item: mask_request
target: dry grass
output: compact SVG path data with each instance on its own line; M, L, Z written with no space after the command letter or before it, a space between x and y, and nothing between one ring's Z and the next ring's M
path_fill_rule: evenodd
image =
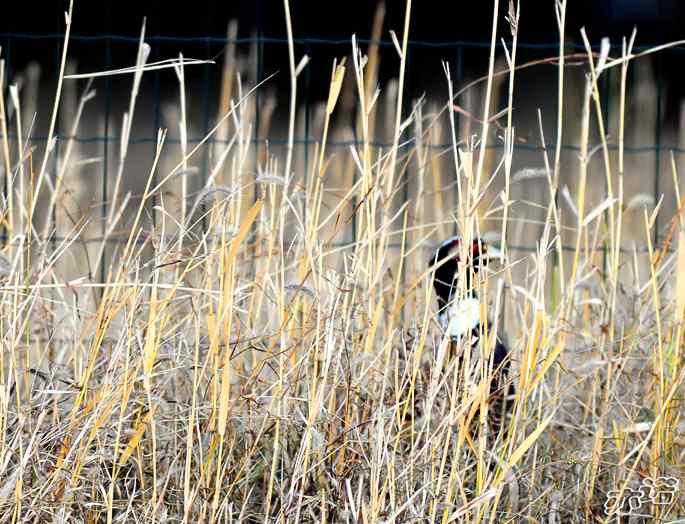
M626 185L625 136L637 136L626 120L633 38L623 44L622 57L592 52L584 33L586 82L579 99L580 113L566 113L572 94L560 51L555 151L536 150L537 166L516 171L514 111L518 9L512 2L508 15L513 39L502 60L496 60L495 10L488 75L467 87L455 85L446 62L446 80L453 103L402 105L411 4L409 0L402 34L393 37L399 60L399 81L376 92L379 50L374 44L365 53L352 39L352 58L333 64L328 100L316 113L308 173L297 145L297 78L308 64L289 48L291 87L287 145L284 156L251 143L252 136L268 137L275 101L266 96L259 130L253 130L257 84L238 81L238 53L229 44L223 68L221 110L212 130L198 145L190 144L184 69L193 65L182 57L171 63L179 83L179 106L166 109L181 145L167 145L168 131L160 129L141 195L127 191L128 141L149 51L141 34L127 115L123 119L106 214L77 192L83 165L100 165L72 139L45 150L34 149L19 90L0 77L1 150L9 191L3 195L3 226L10 240L3 250L0 331L0 521L72 522L620 522L603 514L608 490L635 487L647 476L684 476L685 428L680 409L685 373L682 354L685 305L685 245L676 160L667 163L676 195L655 203ZM487 360L462 368L445 358L447 344L436 324L427 258L436 242L454 230L465 236L481 235L504 249L504 262L478 275L479 294L495 323L479 352L488 355L496 335L506 336L512 352L516 397L501 434L493 435L487 423ZM64 48L59 86L74 111L73 132L94 95L88 84L77 104ZM350 132L335 121L352 107L362 145L332 149L330 142ZM618 102L607 125L598 85L611 69ZM640 510L656 521L685 515L681 494L669 507L645 503ZM580 146L579 158L565 159L559 146L567 138ZM211 162L205 178L192 177L206 152ZM557 2L560 36L564 36L565 0ZM373 24L374 39L380 38L384 12L381 7ZM55 103L48 140L50 145L60 110ZM535 184L540 198L526 198L524 184ZM656 216L662 224L661 243L653 245ZM528 241L536 249L527 253L508 247ZM446 138L454 145L444 152L430 146ZM378 136L394 143L385 150L372 145ZM545 145L543 116L539 113L539 142ZM507 105L502 113L496 106L502 92Z

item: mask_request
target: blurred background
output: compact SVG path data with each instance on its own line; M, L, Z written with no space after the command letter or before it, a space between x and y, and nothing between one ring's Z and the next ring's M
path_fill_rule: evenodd
M252 150L241 175L249 183L268 168L269 158L283 163L289 108L288 50L283 2L272 0L223 2L198 0L178 7L162 0L75 2L68 73L100 71L133 65L144 18L151 61L178 57L212 59L215 63L185 68L188 144L197 144L240 93L275 73L251 98L247 116ZM456 90L487 73L493 6L491 2L421 2L413 2L402 117L415 119L404 135L409 141L402 154L424 147L408 164L401 181L398 202L415 199L410 224L438 223L430 244L456 230L452 215L456 200L455 177L448 153L450 149L449 123L441 109L448 98L443 62L449 63ZM328 93L333 59L350 58L352 33L357 37L362 51L378 57L369 73L381 91L371 140L380 153L391 145L399 60L388 31L393 30L402 38L405 3L354 1L341 3L295 0L291 4L296 62L306 53L311 60L298 79L294 178L306 187L323 124L323 104ZM517 63L543 62L517 72L513 106L516 134L513 197L509 243L523 253L532 251L544 225L549 189L539 170L544 167L544 150L553 157L556 138L558 33L554 1L522 2ZM624 242L644 244L644 229L640 224L643 205L653 206L663 194L662 215L671 217L675 207L671 154L680 167L685 134L681 132L683 83L678 80L685 47L679 46L630 64L626 122L626 200L636 199L635 228L628 228ZM75 138L75 149L64 187L71 203L65 221L72 225L78 216L89 214L93 235L104 228L97 219L108 215L118 159L123 114L128 110L132 79L131 75L94 79L95 97L88 102L74 134L74 118L86 80L65 80L57 131L59 147L65 148L69 137ZM0 44L5 67L5 86L16 83L20 94L23 131L38 151L44 144L52 106L63 41L65 0L41 4L13 2L0 21ZM685 13L685 5L677 0L582 0L567 3L566 54L585 54L579 31L584 26L596 51L603 37L610 37L612 58L620 55L620 40L637 27L636 51L685 37L680 21ZM153 155L158 128L170 129L162 170L172 168L181 158L179 126L181 120L179 82L172 69L144 73L135 108L123 184L135 196L141 192ZM357 177L348 147L359 144L358 96L350 66L334 116L328 145L332 158L326 194L331 208L346 192ZM565 77L564 124L561 184L573 196L577 182L581 105L587 63L581 59L569 62ZM466 145L480 132L485 83L468 88L457 100L457 140ZM234 128L230 126L215 135L190 164L196 176L190 183L191 195L202 187ZM615 155L618 123L618 69L602 75L601 90L608 140ZM511 42L507 0L499 3L497 70L506 70L501 41ZM590 166L591 206L605 199L601 154L596 154ZM492 125L486 169L493 174L502 159L502 130ZM506 108L506 74L495 83L490 115ZM490 184L482 215L495 206L503 183L501 174ZM495 237L501 227L496 213L482 223L481 230ZM341 242L355 241L354 221L339 236ZM167 194L178 201L180 189L170 182ZM657 223L656 241L668 222ZM16 140L16 127L10 124L10 137ZM598 144L598 136L590 136L591 146ZM420 144L413 137L424 136Z
M211 58L221 54L229 20L238 20L237 37L243 40L262 37L264 41L261 67L264 73L287 70L287 47L270 39L282 39L286 37L283 3L277 0L238 0L230 2L200 0L178 7L163 0L75 2L73 35L91 38L72 41L70 55L85 70L99 70L110 64L114 67L130 65L132 49L137 43L106 36L137 37L143 18L147 18L147 33L153 46L151 59L173 56L182 50L188 57ZM413 97L445 86L440 60L460 61L465 74L483 74L487 65L483 60L489 45L493 6L491 1L462 3L434 1L413 2L410 36L418 44L412 47L412 60L408 67L409 95ZM294 36L300 40L312 39L298 45L299 54L306 52L312 57L310 96L320 99L325 98L331 59L349 52L352 33L361 39L370 38L377 5L374 1L358 0L335 4L311 0L292 0L291 7ZM657 44L684 37L679 21L685 13L685 5L677 0L580 0L567 3L567 35L571 41L579 41L579 29L584 26L594 44L605 35L617 44L637 26L639 45ZM61 40L53 37L64 32L64 11L69 8L66 0L42 2L39 10L30 2L13 2L6 7L0 25L0 42L10 71L21 71L28 63L38 61L46 81L56 73ZM558 35L553 0L522 2L519 42L537 45L558 43ZM382 39L390 44L389 28L401 35L404 15L404 2L389 2L385 8ZM676 62L675 54L667 54L659 73L680 96L682 88L676 69L668 66ZM379 79L382 83L397 74L396 56L391 48L388 59L381 62ZM510 0L500 0L499 35L509 40L508 24L504 19ZM288 75L280 74L273 81L280 87L288 87ZM457 46L461 43L481 44L482 52L475 46ZM172 74L161 82L175 84ZM216 74L218 68L209 68L208 75ZM521 49L521 59L525 61L527 52ZM544 54L551 57L553 48Z

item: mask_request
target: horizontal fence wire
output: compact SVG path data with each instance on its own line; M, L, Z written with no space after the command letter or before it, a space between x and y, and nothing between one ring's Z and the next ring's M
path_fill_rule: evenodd
M151 35L145 37L145 41L154 42L168 42L234 44L238 45L255 43L272 44L288 44L289 40L285 38L269 37L254 37L232 38L217 36L183 36ZM446 48L453 47L490 49L490 42L467 41L463 40L445 41L434 42L408 39L408 45L412 47L437 48ZM140 37L112 34L99 34L97 35L70 35L70 40L79 41L102 41L106 40L139 44ZM297 45L342 45L351 44L351 38L341 39L307 37L303 38L293 38L292 42ZM0 34L0 38L9 39L44 40L54 39L63 40L65 35L61 33L43 34L37 34L4 32ZM517 48L536 50L558 50L560 42L538 43L529 43L517 42ZM354 38L358 43L366 45L375 44L381 47L395 47L394 43L389 40L379 40L364 38ZM639 52L646 51L663 44L645 44L633 46L633 52ZM565 43L564 48L582 51L586 49L584 45L576 43ZM681 52L685 52L685 45L677 45L667 49ZM610 44L610 49L621 50L622 46L618 44ZM595 44L590 46L594 50L601 50L601 44ZM495 44L498 49L503 48L504 43L500 41ZM512 41L504 41L509 49Z
M258 36L235 38L216 36L194 36L146 35L145 40L152 43L175 42L183 43L226 44L279 44L286 45L290 42L285 38ZM441 48L470 48L481 49L491 47L489 42L459 40L434 42L409 39L408 47ZM71 34L70 40L87 42L92 41L118 42L136 44L140 43L140 37L116 34L76 35ZM660 143L658 139L656 144L647 144L638 146L624 145L624 153L631 154L658 152L685 153L685 149L678 146ZM39 34L5 32L0 34L0 39L9 40L63 40L65 35L61 33ZM321 45L340 45L351 44L351 39L336 39L313 37L293 38L293 43L306 46ZM120 136L109 135L105 136L96 135L80 136L55 135L58 140L66 140L73 139L81 143L108 142L119 142ZM518 48L534 50L559 50L559 42L537 43L519 43ZM266 138L255 137L251 141L252 145L268 143L275 145L288 145L288 139ZM374 44L384 47L394 47L393 41L387 40L378 40L366 38L355 38L358 43L366 45ZM329 139L326 146L359 146L365 143L360 140L339 140ZM513 149L536 151L544 150L539 144L515 143ZM145 144L156 143L157 136L129 138L131 144ZM315 138L295 138L294 143L298 145L320 145L321 141ZM452 143L427 143L422 145L430 150L452 148ZM632 47L635 54L664 44L645 44ZM584 51L585 47L581 44L567 42L564 47L571 50ZM389 148L395 144L386 142L370 141L369 145L380 148ZM562 143L562 150L579 152L581 147ZM685 52L685 45L669 47L668 51ZM188 143L198 144L205 137L188 137ZM486 148L499 149L505 147L501 143L486 144ZM32 141L45 142L47 136L31 136ZM545 144L545 149L553 152L556 148L556 143ZM180 144L179 138L167 138L166 143ZM610 49L621 50L621 44L611 44ZM618 145L610 143L609 150L618 150ZM594 50L600 50L600 44L590 46ZM497 41L496 46L501 49L505 44ZM212 143L223 143L218 139L210 139ZM9 139L16 139L16 135L8 133ZM399 146L408 148L410 141ZM661 96L657 96L657 103L661 103ZM657 131L657 140L661 135L660 130ZM509 49L511 42L505 42ZM661 87L660 81L658 85L659 91ZM307 100L306 108L310 105Z
M653 144L655 145L633 146L623 145L624 152L628 154L637 154L653 152L671 152L675 154L685 154L685 149L665 144ZM388 142L368 141L350 139L346 140L337 140L328 138L326 142L326 147L342 147L370 145L370 146L383 149L394 147L393 143ZM77 136L61 135L56 135L52 137L58 141L66 141L73 140L80 143L119 142L122 137L114 135ZM553 151L557 148L555 143L547 143L544 148L538 145L518 143L513 145L513 150L544 151ZM248 142L252 145L288 145L288 139L276 138L251 138ZM207 140L203 137L188 137L186 140L188 144L197 144L204 141L208 144L229 144L232 139L211 138ZM132 137L127 141L131 144L155 144L159 138L155 137ZM314 138L294 138L293 143L297 145L321 145L321 140ZM421 146L430 149L446 150L454 146L450 143L426 143ZM29 139L33 142L46 142L48 137L44 135L21 137L25 140ZM581 147L562 143L561 150L580 152ZM504 145L499 142L485 145L485 149L503 149ZM182 142L176 137L166 138L164 143L178 145ZM398 145L398 149L412 148L413 140ZM617 151L620 147L615 144L608 144L608 150ZM15 133L8 133L8 138L14 142L17 138Z

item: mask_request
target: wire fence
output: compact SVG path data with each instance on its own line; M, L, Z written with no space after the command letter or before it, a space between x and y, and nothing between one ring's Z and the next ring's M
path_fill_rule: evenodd
M149 35L144 38L151 46L153 58L175 56L181 44L185 55L203 59L218 59L226 45L253 46L256 50L255 70L251 73L258 82L272 71L266 71L266 54L275 49L283 55L288 39L268 37L258 31L255 36L244 38ZM111 78L106 76L98 86L105 92L101 100L104 134L70 135L65 129L58 129L55 138L58 144L72 139L80 143L102 144L102 181L99 198L103 203L102 218L108 216L109 181L108 160L116 152L112 148L122 137L113 131L115 117L113 99L116 95ZM114 34L70 35L70 47L77 56L86 56L88 63L99 64L98 70L111 70L120 55L129 61L140 38ZM664 80L660 72L661 54L657 54L654 63L657 85L655 139L654 143L624 146L627 155L653 154L654 200L659 201L660 189L661 154L683 155L685 148L665 141L663 136ZM408 40L408 83L413 81L412 65L422 50L435 50L454 64L455 84L460 85L466 81L465 69L469 60L466 54L489 49L491 43L459 40L435 42ZM59 33L45 34L8 33L0 33L0 43L5 66L6 86L16 73L13 68L13 53L29 41L34 49L44 49L43 57L53 53L55 66L59 66L64 35ZM201 117L203 124L199 135L187 137L188 144L196 144L203 140L212 125L215 108L210 103L210 93L220 81L216 65L197 66L193 73L197 79L202 100ZM161 100L164 87L161 72L155 71L145 74L152 77L153 120L147 126L149 136L133 136L128 140L132 144L151 145L152 152L157 141L157 131L161 126ZM312 105L313 82L324 76L322 68L319 73L303 74L300 102L304 104L305 124L304 138L295 138L294 145L305 147L305 162L309 162L306 147L321 143L309 133ZM319 48L335 49L338 55L349 54L350 39L307 38L293 39L297 55L316 53ZM252 144L286 145L288 141L278 137L260 137L258 133L261 117L260 94L257 90ZM517 43L519 49L554 57L559 52L559 42L546 43ZM554 152L556 145L552 136L546 145L516 142L514 149L521 150ZM349 140L328 139L328 148L359 146L364 142L357 138ZM362 45L375 44L394 53L393 41L358 38L357 42ZM685 50L685 46L676 46L664 51L677 60ZM450 148L451 142L425 144L427 148L443 150ZM48 138L45 134L32 134L32 143L45 143ZM570 51L585 52L583 45L569 43L564 46ZM372 139L371 145L378 148L390 148L393 144ZM578 145L567 143L561 145L564 151L580 152ZM407 109L411 104L411 89L407 89L403 106ZM635 46L636 53L663 43L657 42L652 45ZM605 81L601 87L605 99L611 95ZM229 143L213 136L209 144ZM415 144L406 139L399 147L410 148ZM533 250L534 246L510 246L514 249ZM16 144L17 134L8 132L9 140ZM173 144L181 143L178 138L170 137L167 142ZM501 148L503 144L494 142L488 148ZM613 44L611 50L620 52L621 46ZM330 63L321 64L327 72ZM610 144L611 151L617 149L618 145ZM504 44L498 41L497 46L501 50ZM597 45L592 48L597 52L601 47Z

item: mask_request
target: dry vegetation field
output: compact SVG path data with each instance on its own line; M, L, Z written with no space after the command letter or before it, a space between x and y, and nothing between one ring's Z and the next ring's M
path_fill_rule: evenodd
M2 201L2 226L8 238L0 259L0 522L546 522L628 522L628 517L604 513L609 491L633 489L656 477L685 478L685 421L682 416L685 291L685 237L679 181L684 167L676 154L661 152L661 172L654 173L654 156L627 155L625 146L654 143L654 87L649 65L656 50L634 51L634 34L612 48L581 35L582 50L561 50L546 63L556 77L546 93L556 110L550 115L514 103L518 77L539 66L517 62L518 5L492 19L508 16L511 34L494 35L484 77L458 86L446 61L444 82L450 98L431 93L409 106L403 102L411 1L407 2L406 26L398 29L389 57L397 66L398 79L376 89L381 52L375 43L362 48L351 38L351 55L332 64L328 100L314 110L307 138L297 78L309 64L290 48L291 93L278 97L243 74L250 62L230 43L224 51L220 111L204 139L194 143L186 76L195 62L182 57L159 65L178 78L178 103L165 108L153 155L134 154L127 143L139 116L141 78L154 68L143 33L128 79L132 87L125 114L116 115L119 139L108 156L77 140L103 77L75 79L66 44L46 146L32 143L36 69L27 71L21 83L0 76L0 151L6 188ZM438 242L455 232L500 246L504 258L479 273L476 285L493 329L478 349L487 355L498 335L511 347L515 399L499 436L487 425L487 367L468 369L445 357L447 341L436 322L429 258ZM633 522L684 522L685 498L677 488L669 505L644 500ZM289 115L283 147L252 140L271 136L272 115L278 110ZM527 150L517 148L521 119L533 124ZM610 73L611 106L606 108L599 86ZM564 39L565 0L557 3L560 40ZM653 198L651 174L660 177L664 197ZM383 37L381 8L373 27L373 41ZM97 196L107 167L107 202ZM55 142L56 125L71 131ZM258 89L261 117L255 122ZM495 49L501 35L507 50Z

